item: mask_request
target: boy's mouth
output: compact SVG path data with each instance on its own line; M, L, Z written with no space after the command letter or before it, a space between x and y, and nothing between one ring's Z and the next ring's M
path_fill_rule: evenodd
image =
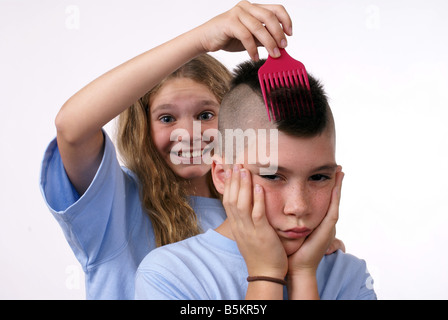
M292 239L299 239L307 237L313 231L305 227L300 228L298 227L294 227L296 228L287 229L289 230L280 231L281 235L285 238Z

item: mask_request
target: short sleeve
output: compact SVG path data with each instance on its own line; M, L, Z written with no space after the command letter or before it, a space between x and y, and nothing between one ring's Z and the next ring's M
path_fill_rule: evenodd
M43 197L49 209L60 225L68 242L86 272L89 268L110 259L120 251L126 244L131 230L138 220L138 212L141 212L138 185L132 174L119 165L114 146L108 135L104 132L105 140L104 154L99 168L91 184L85 193L80 198L66 174L58 148L56 138L50 143L45 153L41 169L40 186Z

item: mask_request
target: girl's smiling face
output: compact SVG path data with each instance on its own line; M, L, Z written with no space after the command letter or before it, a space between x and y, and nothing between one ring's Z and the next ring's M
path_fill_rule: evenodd
M202 141L202 135L205 130L210 129L217 129L218 123L217 119L219 108L219 104L216 97L213 94L206 86L188 78L175 78L167 81L155 95L151 102L149 113L151 125L151 135L154 143L161 156L177 175L185 179L192 180L205 178L206 173L210 170L210 165L198 160L202 160L202 154L208 142ZM182 152L176 152L172 154L173 150L179 150L179 141L171 138L172 132L177 129L182 129L182 132L188 133L189 139L182 139ZM200 132L194 132L193 128L194 121L200 121ZM172 158L176 162L182 162L179 164L173 164Z

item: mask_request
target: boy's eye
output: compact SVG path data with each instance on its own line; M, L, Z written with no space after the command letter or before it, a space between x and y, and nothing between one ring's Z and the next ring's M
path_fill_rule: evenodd
M210 112L205 112L201 113L198 117L198 120L204 121L211 120L214 116L214 114Z
M262 178L268 180L272 181L276 181L280 180L280 177L277 175L261 175Z
M317 174L310 177L311 182L312 181L324 181L330 179L330 177L322 174Z
M175 117L169 116L165 115L167 116L163 116L159 118L159 121L163 123L170 123L176 120L173 118Z

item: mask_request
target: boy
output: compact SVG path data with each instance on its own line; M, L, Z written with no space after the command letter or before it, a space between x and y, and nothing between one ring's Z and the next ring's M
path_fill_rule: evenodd
M238 67L230 91L223 100L219 115L220 145L212 165L213 181L217 190L223 195L223 203L228 218L215 230L209 230L204 234L154 250L140 264L136 276L136 299L143 299L319 299L377 299L371 286L372 282L364 261L339 251L326 257L323 256L335 233L343 174L335 159L335 136L334 121L322 86L310 76L311 95L313 102L313 112L308 115L292 115L274 123L269 121L261 94L257 73L262 62L246 62ZM257 132L257 144L252 141L245 142L242 150L234 148L226 133L237 130ZM266 161L261 159L262 152L255 150L261 140L265 142L271 161L267 170ZM288 99L281 99L291 92L277 91L282 107L287 107ZM242 152L245 159L242 165L232 165ZM261 134L267 130L274 139L261 139ZM255 153L256 161L249 160Z

